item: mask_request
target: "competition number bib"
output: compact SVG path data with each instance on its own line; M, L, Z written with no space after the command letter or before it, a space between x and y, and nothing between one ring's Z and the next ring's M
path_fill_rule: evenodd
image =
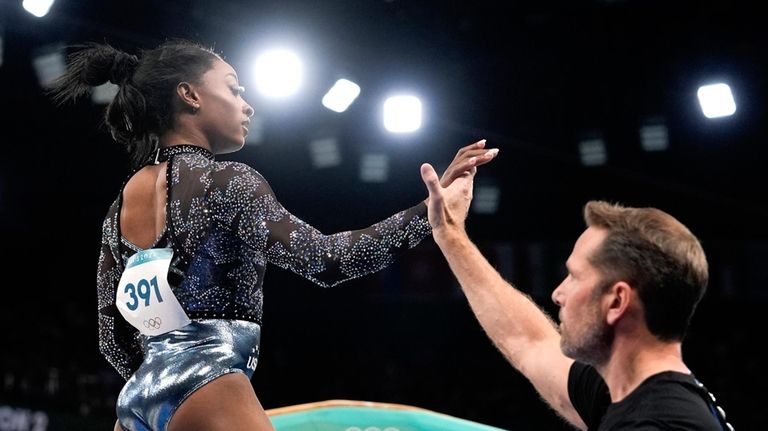
M159 335L183 327L191 322L172 291L167 280L167 276L173 254L173 249L169 248L141 250L129 258L119 283L116 298L116 306L126 321L139 330L142 334L150 336Z

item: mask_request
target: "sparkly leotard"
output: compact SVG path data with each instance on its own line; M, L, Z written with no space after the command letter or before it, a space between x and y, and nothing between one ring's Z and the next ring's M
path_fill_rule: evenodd
M101 353L127 381L118 401L118 417L122 426L130 430L165 429L177 406L195 390L212 379L229 372L242 372L251 377L257 356L262 312L262 284L267 262L289 269L324 287L377 271L391 263L399 252L416 245L431 232L423 202L364 229L325 235L292 215L279 204L267 182L257 171L242 163L214 161L213 154L200 147L183 145L161 149L159 161L167 161L167 191L166 228L152 248L170 247L175 251L168 278L174 294L193 323L160 336L143 336L124 320L115 307L116 291L127 258L140 249L121 236L119 221L123 190L110 208L103 224L103 236L98 268L99 336Z

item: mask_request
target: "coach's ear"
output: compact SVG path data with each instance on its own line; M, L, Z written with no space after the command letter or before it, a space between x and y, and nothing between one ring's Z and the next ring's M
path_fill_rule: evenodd
M635 290L627 283L623 281L618 281L612 285L604 295L602 303L604 308L604 313L607 324L613 326L623 317L626 316L632 303L638 300Z

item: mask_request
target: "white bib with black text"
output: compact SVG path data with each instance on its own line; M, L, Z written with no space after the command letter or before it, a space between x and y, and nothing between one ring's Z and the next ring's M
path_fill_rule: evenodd
M116 298L116 306L126 321L139 330L142 334L150 336L159 335L183 327L191 322L172 291L167 280L167 276L173 254L173 249L169 248L141 250L129 258L119 283Z

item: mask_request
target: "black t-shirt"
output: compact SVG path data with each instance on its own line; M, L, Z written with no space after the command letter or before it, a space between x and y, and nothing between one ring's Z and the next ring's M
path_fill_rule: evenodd
M568 390L571 403L590 430L606 431L611 430L685 430L722 431L722 427L711 411L704 397L708 396L705 389L699 386L695 378L691 375L670 371L663 372L650 376L622 400L616 403L611 403L607 385L594 368L576 361L569 371Z

